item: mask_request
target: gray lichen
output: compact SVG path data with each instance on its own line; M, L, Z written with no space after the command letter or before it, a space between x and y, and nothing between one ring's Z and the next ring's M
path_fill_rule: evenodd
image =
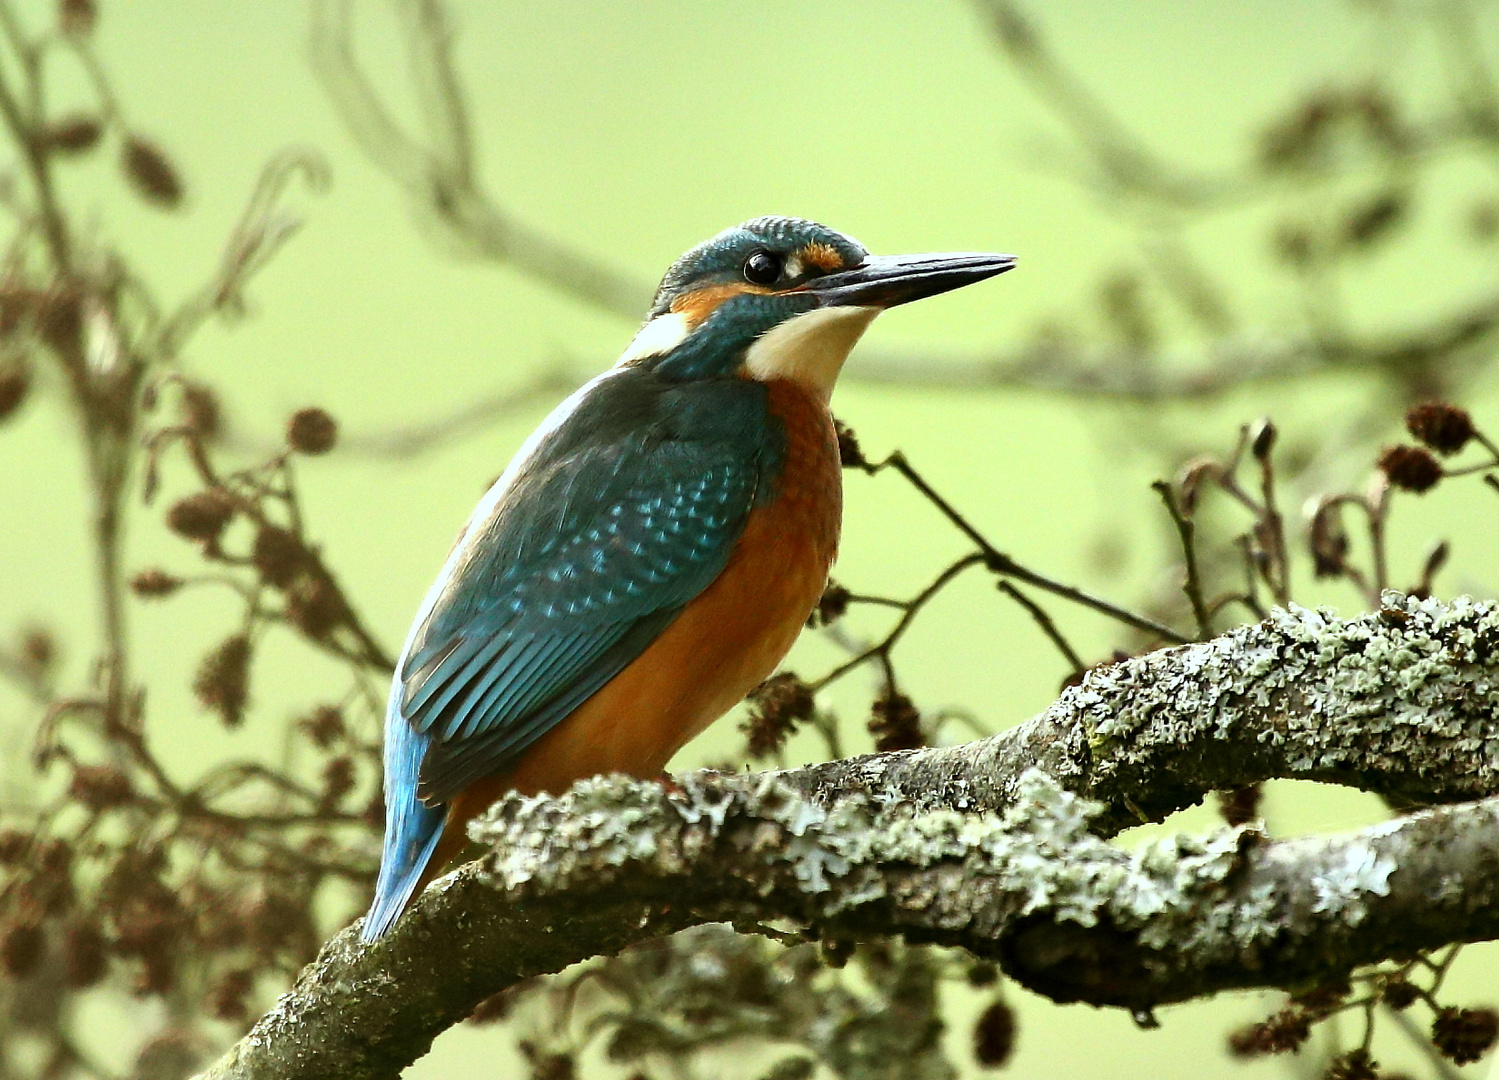
M1179 964L1263 967L1267 952L1283 944L1289 908L1298 907L1305 919L1358 927L1376 900L1388 896L1397 862L1389 849L1399 830L1375 830L1328 848L1319 859L1287 861L1284 851L1247 827L1225 828L1203 837L1160 837L1129 852L1100 837L1093 827L1108 807L1069 791L1037 769L1018 777L1015 801L1002 813L963 814L946 810L921 811L907 804L879 806L864 795L851 796L824 810L773 777L761 777L753 787L723 788L721 778L687 777L681 791L664 795L656 786L615 778L588 781L557 802L513 798L472 832L493 851L476 874L498 889L545 893L576 888L580 875L598 886L600 872L629 867L659 879L690 872L695 860L708 859L720 872L754 882L758 897L795 894L798 902L783 910L815 927L836 928L875 920L976 943L998 944L1009 926L1030 918L1129 936L1140 963L1174 971ZM1258 859L1264 878L1245 885L1246 868ZM1289 905L1285 884L1294 876L1297 895ZM1160 1000L1171 992L1157 985L1147 992ZM1157 966L1146 953L1162 954Z
M1499 789L1499 689L1494 663L1499 649L1499 610L1468 598L1444 602L1386 592L1381 612L1350 620L1293 605L1254 625L1238 628L1215 639L1094 671L1052 705L1045 717L1081 735L1093 763L1084 787L1112 802L1138 788L1161 787L1158 770L1198 765L1196 778L1184 773L1179 779L1201 791L1223 784L1232 768L1241 782L1277 776L1333 780L1422 801L1472 797ZM1213 745L1234 750L1228 761L1197 757Z

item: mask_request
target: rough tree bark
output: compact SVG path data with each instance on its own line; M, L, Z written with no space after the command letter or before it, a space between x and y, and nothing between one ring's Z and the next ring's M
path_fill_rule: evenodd
M896 934L997 958L1010 976L1045 995L1147 1012L1154 1006L1234 988L1291 986L1420 949L1499 936L1499 797L1499 609L1471 601L1416 601L1387 593L1381 612L1349 621L1297 607L1213 639L1094 670L1039 717L999 736L962 746L856 758L763 775L688 775L677 792L616 777L583 782L561 798L509 799L472 829L489 854L446 878L377 946L362 946L354 926L336 936L272 1011L205 1076L393 1078L485 997L519 980L696 924L786 919L833 938ZM1471 803L1422 811L1348 836L1275 841L1248 827L1155 841L1128 852L1108 841L1120 830L1195 803L1207 792L1280 776L1345 784L1408 803Z

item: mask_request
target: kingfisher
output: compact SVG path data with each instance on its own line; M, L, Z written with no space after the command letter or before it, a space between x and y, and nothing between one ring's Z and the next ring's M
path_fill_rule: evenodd
M417 615L396 667L387 709L384 745L386 828L376 891L361 933L366 941L383 937L410 902L466 845L466 823L506 793L560 793L580 778L611 773L657 778L675 752L759 684L783 659L824 591L840 538L842 469L829 398L849 351L880 311L998 275L1015 265L1013 255L969 252L876 257L851 238L816 222L770 215L730 228L686 252L666 271L642 327L614 366L565 399L531 435L473 512Z

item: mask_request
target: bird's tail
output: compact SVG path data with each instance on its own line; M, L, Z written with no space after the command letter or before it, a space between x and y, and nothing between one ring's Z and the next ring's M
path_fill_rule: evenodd
M401 689L398 681L393 691L386 731L384 788L386 805L386 825L381 864L372 904L363 924L362 939L369 942L383 937L408 904L421 881L445 828L446 807L424 805L416 796L418 776L427 743L399 713L397 696Z

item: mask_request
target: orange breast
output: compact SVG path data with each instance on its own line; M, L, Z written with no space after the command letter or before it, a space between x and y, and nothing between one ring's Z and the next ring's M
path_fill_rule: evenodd
M677 750L740 700L780 664L821 595L837 549L841 517L841 475L832 417L821 401L789 381L768 383L770 410L784 423L787 436L785 463L774 498L751 512L743 533L724 570L631 665L531 747L512 770L473 784L450 806L449 828L475 815L508 790L561 792L579 778L616 771L645 779L657 776Z

